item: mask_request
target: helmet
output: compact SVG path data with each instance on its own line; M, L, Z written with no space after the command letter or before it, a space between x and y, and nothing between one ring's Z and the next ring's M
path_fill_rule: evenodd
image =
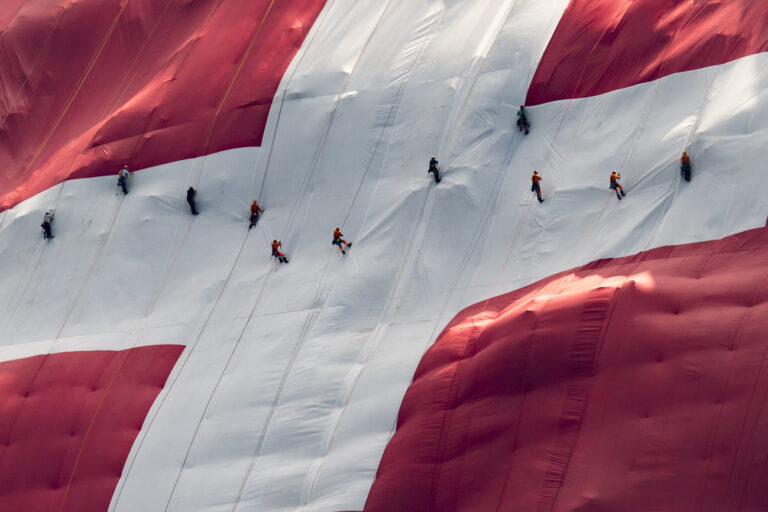
M533 172L534 174L538 174L538 170L534 170Z
M273 240L273 243L277 243L277 240Z
M257 200L255 199L254 198L253 203L257 203Z
M683 155L687 155L687 152L685 151L683 151Z
M520 105L521 110L522 109L525 108L524 105Z

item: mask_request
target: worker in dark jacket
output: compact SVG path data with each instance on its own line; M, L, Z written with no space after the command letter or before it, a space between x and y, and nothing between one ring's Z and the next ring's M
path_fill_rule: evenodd
M192 215L198 215L199 212L197 211L195 203L196 190L191 186L187 189L187 201L191 209Z

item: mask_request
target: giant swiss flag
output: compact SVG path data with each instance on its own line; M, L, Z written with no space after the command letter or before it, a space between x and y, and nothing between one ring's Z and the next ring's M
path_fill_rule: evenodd
M768 76L766 7L748 1L513 0L411 1L349 0L12 0L0 5L0 163L0 431L0 508L11 510L451 511L500 510L759 510L768 507L763 487L766 304L764 171ZM526 137L515 128L515 111L527 102L533 130ZM692 154L693 182L681 181L676 163L684 148ZM620 200L607 188L610 170L620 170L628 196ZM134 171L127 196L115 187L115 172L125 163ZM55 208L53 241L38 236L42 213ZM424 166L433 154L442 162L443 181L435 185ZM336 225L354 245L343 254L329 242ZM280 239L291 263L270 261L270 241ZM265 210L257 225L248 229L248 207L256 198ZM542 172L543 204L529 190L532 169ZM192 216L184 196L194 185L200 215Z

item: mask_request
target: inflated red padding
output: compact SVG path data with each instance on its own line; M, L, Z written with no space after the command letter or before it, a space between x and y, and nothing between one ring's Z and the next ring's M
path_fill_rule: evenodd
M599 261L558 275L462 311L449 324L423 358L401 405L396 432L384 453L365 508L365 512L546 511L708 511L768 509L768 295L768 228L746 232L717 241L661 248L630 257Z
M0 363L0 510L7 512L94 512L107 510L129 452L147 414L184 347L175 345L138 347L125 351L92 351L49 354Z
M768 50L768 8L765 2L749 0L707 1L675 0L572 0L560 21L536 71L528 92L526 104L533 105L564 99L588 97L650 81L675 73L716 65Z
M12 1L0 8L0 55L0 210L8 208L65 179L115 174L125 162L134 170L229 149L260 145L271 103L286 70L327 0L77 0L28 0L23 4Z

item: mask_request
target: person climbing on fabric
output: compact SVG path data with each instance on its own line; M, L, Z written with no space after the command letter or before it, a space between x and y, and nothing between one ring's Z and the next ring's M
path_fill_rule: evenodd
M691 169L690 158L686 151L683 151L680 161L680 167L681 175L686 181L691 182Z
M118 173L118 184L122 189L123 193L127 195L128 192L127 187L127 181L130 174L127 164L122 167Z
M543 201L540 184L540 182L543 178L540 175L537 170L534 170L531 178L532 184L531 191L536 193L538 201L542 203Z
M345 251L343 245L347 246L348 249L352 244L348 242L343 239L343 235L339 227L336 227L335 231L334 229L332 244L338 246L342 254L345 254Z
M44 239L49 240L53 238L52 229L52 223L54 219L54 214L48 210L44 215L44 219L41 225L43 232Z
M434 177L436 183L440 183L441 178L440 177L440 172L438 160L433 156L430 160L429 164L428 173L432 173Z
M274 240L271 244L272 252L272 257L277 258L280 263L288 263L287 257L280 250L281 245L282 247L282 242L276 241L278 240Z
M199 212L197 211L195 201L196 194L196 190L191 186L187 189L187 201L191 209L192 215L198 215Z
M517 125L520 131L525 131L525 135L529 134L530 125L527 116L527 112L524 105L520 105L520 108L517 113Z
M616 170L613 170L610 176L610 189L614 190L618 199L620 200L626 195L621 184L617 181L622 177Z
M259 213L263 213L264 210L261 208L256 199L254 199L251 205L250 210L250 222L249 229L251 229L257 222L259 218Z

